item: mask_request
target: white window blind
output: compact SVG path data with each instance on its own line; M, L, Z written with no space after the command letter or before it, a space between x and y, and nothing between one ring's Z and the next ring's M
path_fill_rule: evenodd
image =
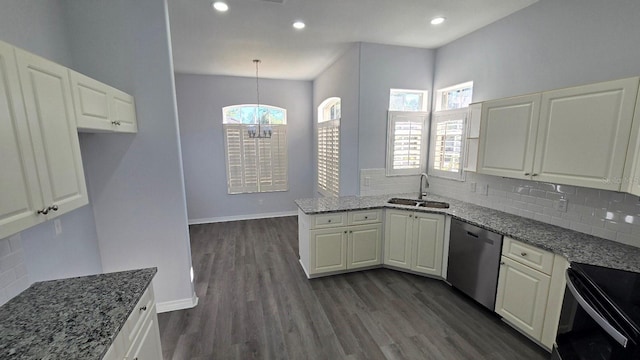
M238 124L224 124L224 137L227 156L228 194L260 192L283 191L288 190L288 163L286 137L286 125L270 125L273 137L260 139L250 138L247 131L250 125Z
M464 140L464 129L468 111L465 107L464 109L439 112L435 112L431 127L431 153L429 171L430 175L456 179L462 179L462 159Z
M318 186L321 193L328 196L339 196L339 138L340 120L332 120L319 123L318 128Z
M424 133L426 121L428 117L428 113L424 112L404 112L390 111L388 120L387 143L386 176L403 175L409 175L422 173L425 166L425 161L426 151L424 145L425 136Z

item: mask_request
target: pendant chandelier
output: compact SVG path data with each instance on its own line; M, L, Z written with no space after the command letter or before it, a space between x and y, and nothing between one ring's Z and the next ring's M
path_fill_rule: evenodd
M255 108L254 120L257 125L252 125L248 127L248 134L249 138L271 138L272 134L271 128L267 123L263 127L261 123L260 106L259 78L258 67L261 62L262 61L258 59L254 59L253 62L255 63L256 71L256 84L257 104Z

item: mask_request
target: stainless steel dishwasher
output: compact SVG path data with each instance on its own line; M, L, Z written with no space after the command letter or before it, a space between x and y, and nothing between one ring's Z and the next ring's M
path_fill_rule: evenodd
M468 295L484 306L493 311L495 304L499 267L503 236L458 220L453 219L451 224L447 280L451 285Z

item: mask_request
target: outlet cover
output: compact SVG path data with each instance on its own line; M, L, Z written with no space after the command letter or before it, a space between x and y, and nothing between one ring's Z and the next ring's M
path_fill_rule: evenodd
M62 232L61 220L59 219L55 219L54 221L55 235L60 235Z
M473 193L477 192L476 191L476 185L478 185L474 182L470 182L469 185L469 191Z
M561 212L567 212L568 199L561 199L557 201L557 210Z

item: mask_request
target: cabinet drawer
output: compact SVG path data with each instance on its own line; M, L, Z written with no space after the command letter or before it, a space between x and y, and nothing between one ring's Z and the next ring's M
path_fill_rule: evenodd
M507 237L504 237L502 253L503 255L521 263L531 268L535 269L548 275L550 275L553 267L554 254L552 253Z
M311 220L311 229L327 228L331 227L342 226L346 225L347 221L347 212L341 212L339 213L330 213L326 214L314 215Z
M382 221L382 210L378 209L377 210L353 211L348 213L348 225L356 225L374 223L378 223Z
M130 342L136 337L148 313L153 310L154 302L154 298L151 283L133 310L125 324L123 329L126 333L127 339L126 337L125 341Z

